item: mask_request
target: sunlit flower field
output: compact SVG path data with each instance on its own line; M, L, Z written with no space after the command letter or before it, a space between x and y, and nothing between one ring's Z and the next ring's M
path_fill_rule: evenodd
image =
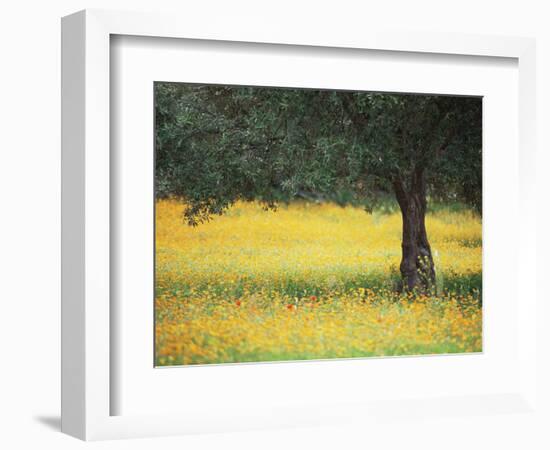
M294 203L280 206L277 211L266 211L257 203L237 203L224 215L193 228L187 225L182 216L184 205L174 200L159 200L156 205L156 295L155 302L156 365L175 365L338 358L470 352L480 352L482 348L481 273L481 218L466 209L441 209L428 215L427 226L437 271L437 294L420 296L397 293L401 247L401 218L399 213L366 212L356 207L342 207L332 204Z

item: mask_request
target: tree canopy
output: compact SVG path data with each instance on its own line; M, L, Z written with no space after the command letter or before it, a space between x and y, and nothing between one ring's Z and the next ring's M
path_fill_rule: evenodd
M461 200L481 210L481 98L465 97L296 89L157 83L155 87L156 107L156 187L158 196L182 196L188 203L186 217L192 225L222 212L237 199L258 200L270 206L299 197L323 198L343 203L361 203L369 210L379 194L392 192L396 179L409 186L414 171L420 168L425 172L428 194L443 199Z

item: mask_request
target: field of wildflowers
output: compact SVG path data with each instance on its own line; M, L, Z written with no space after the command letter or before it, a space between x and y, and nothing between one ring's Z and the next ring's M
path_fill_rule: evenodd
M332 204L294 203L280 206L277 211L266 211L257 203L237 203L224 215L193 228L185 223L182 214L185 205L174 200L158 200L156 206L156 243L155 348L157 366L174 365L338 358L468 352L479 352L482 348L481 273L481 219L468 210L442 208L427 215L427 226L437 271L437 294L418 296L397 293L401 247L401 218L398 212L368 214L360 208Z

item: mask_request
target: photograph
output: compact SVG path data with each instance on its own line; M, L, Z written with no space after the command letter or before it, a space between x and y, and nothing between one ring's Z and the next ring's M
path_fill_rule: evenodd
M155 284L154 288L155 367L172 366L476 353L483 352L482 275L482 97L285 87L197 84L156 81L154 87Z

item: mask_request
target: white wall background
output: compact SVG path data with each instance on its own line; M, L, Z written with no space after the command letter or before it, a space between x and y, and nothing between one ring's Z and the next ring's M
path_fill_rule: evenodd
M59 433L60 250L60 17L84 8L124 9L147 11L176 11L187 14L222 15L230 21L235 15L264 16L282 26L349 27L368 28L370 23L387 23L388 28L431 31L452 31L538 37L539 209L541 231L549 228L549 214L543 210L550 204L549 147L550 99L550 13L545 0L463 0L459 1L421 0L304 1L188 0L52 0L6 0L0 8L0 189L2 206L0 220L0 357L0 447L7 449L30 448L82 448L85 444ZM323 448L342 447L401 448L405 442L409 448L543 448L535 433L526 432L530 427L516 427L513 416L499 435L487 436L483 431L492 418L481 418L477 421L465 421L461 428L445 419L433 420L434 434L429 436L415 432L415 423L405 422L399 426L357 429L304 429L148 440L108 442L89 444L102 449L166 447L171 448ZM539 247L548 249L548 238L539 236ZM543 257L539 256L539 272L544 280Z

